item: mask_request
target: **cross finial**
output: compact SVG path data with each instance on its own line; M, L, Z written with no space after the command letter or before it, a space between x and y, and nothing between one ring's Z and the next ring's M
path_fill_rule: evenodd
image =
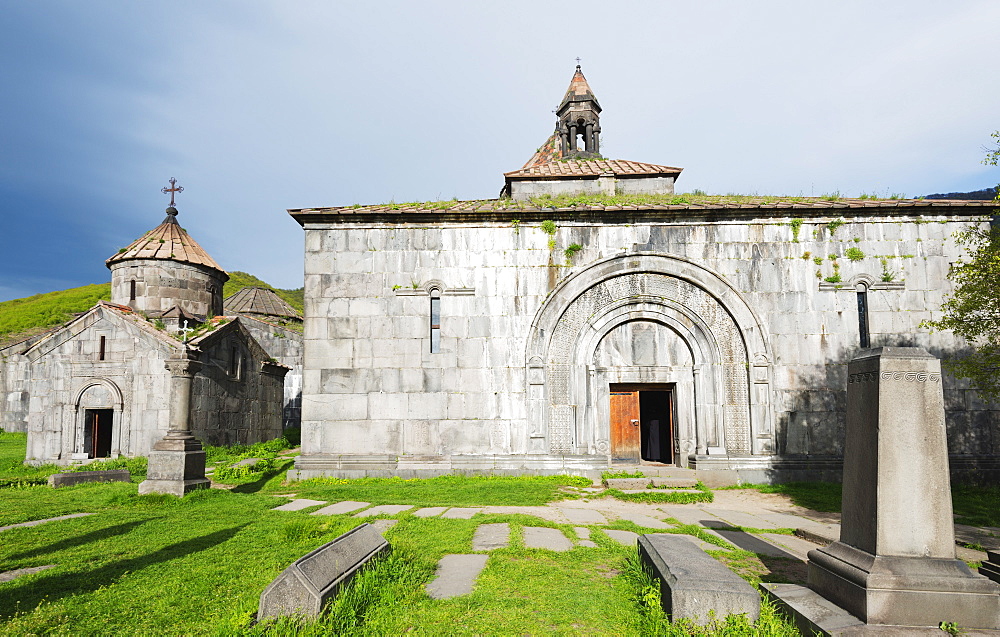
M165 194L169 193L171 197L170 203L170 207L174 207L175 203L174 199L175 193L183 192L184 188L176 185L177 181L174 177L169 178L170 188L165 187L160 190Z
M576 57L577 67L579 68L581 60L581 58L580 57Z
M187 343L188 339L188 333L194 331L194 328L188 328L188 320L185 319L183 322L183 327L178 330L183 333L183 341L181 342Z

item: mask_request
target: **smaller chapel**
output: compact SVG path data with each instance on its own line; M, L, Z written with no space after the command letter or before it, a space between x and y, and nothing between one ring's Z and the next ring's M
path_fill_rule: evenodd
M247 444L279 437L285 427L297 426L301 386L301 334L290 327L302 318L270 290L243 291L224 301L223 286L230 277L178 223L178 211L172 200L163 222L105 261L111 272L111 298L46 333L0 349L0 396L5 408L4 428L28 433L26 462L68 464L101 458L144 456L168 430L171 420L170 373L164 362L184 352L202 364L193 380L190 408L191 433L208 445ZM234 306L252 311L247 315L225 309Z

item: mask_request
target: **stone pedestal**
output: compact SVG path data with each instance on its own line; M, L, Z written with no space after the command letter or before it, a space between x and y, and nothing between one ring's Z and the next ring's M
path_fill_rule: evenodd
M943 621L956 621L964 628L1000 628L1000 586L972 572L963 561L956 559L940 362L921 348L881 348L864 351L849 363L847 422L844 461L842 527L840 541L809 553L809 587L867 624L898 626L934 626Z
M149 455L147 478L138 487L139 494L160 493L182 496L193 490L208 487L210 482L205 475L205 453L201 444L190 432L190 400L192 379L202 365L197 359L199 351L187 347L179 355L166 361L166 366L171 373L170 420L171 427L166 436L155 444Z

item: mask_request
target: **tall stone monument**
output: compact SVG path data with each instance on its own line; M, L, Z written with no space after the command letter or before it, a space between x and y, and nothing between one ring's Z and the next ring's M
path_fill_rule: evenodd
M970 570L965 563L956 558L940 362L921 348L884 347L864 351L849 363L846 440L844 458L842 525L840 541L809 553L809 588L867 624L897 626L936 626L943 621L955 621L964 628L1000 628L1000 586Z
M180 352L166 361L166 367L171 373L170 402L170 427L168 433L156 443L149 455L147 479L139 485L139 494L160 493L181 496L195 489L208 487L210 482L205 475L206 459L202 445L190 432L190 413L191 391L193 377L201 368L202 364L198 359L200 353L196 348L186 347Z

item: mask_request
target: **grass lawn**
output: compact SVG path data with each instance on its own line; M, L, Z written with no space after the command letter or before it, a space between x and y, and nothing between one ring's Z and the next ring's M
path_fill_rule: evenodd
M591 529L596 548L579 547L562 553L524 547L523 526L548 526L575 537L574 525L562 525L523 515L479 515L474 520L419 518L406 511L386 534L394 551L361 574L328 608L321 622L301 626L289 621L253 623L262 589L292 561L358 524L351 515L312 517L308 511L282 512L270 510L281 501L272 494L295 492L298 496L330 501L342 499L422 505L540 504L560 497L575 478L463 478L451 476L428 480L314 480L283 486L282 479L292 459L278 457L263 474L240 477L234 490L204 490L183 498L137 495L136 483L87 484L55 490L41 484L0 487L0 525L85 511L95 515L2 532L0 571L49 565L56 567L0 584L0 634L343 634L376 635L405 633L452 634L795 635L794 630L767 607L756 630L736 618L707 631L667 621L658 605L658 590L637 565L635 550L613 542L600 529L617 528L656 533L625 521ZM438 559L449 553L471 553L470 541L478 523L507 521L512 527L511 547L493 551L472 595L437 601L426 596L424 585L433 578ZM1 434L0 439L0 478L51 473L55 468L25 469L8 462L23 452L23 434ZM213 462L228 463L248 452L212 449ZM745 567L744 577L757 582L762 570Z

